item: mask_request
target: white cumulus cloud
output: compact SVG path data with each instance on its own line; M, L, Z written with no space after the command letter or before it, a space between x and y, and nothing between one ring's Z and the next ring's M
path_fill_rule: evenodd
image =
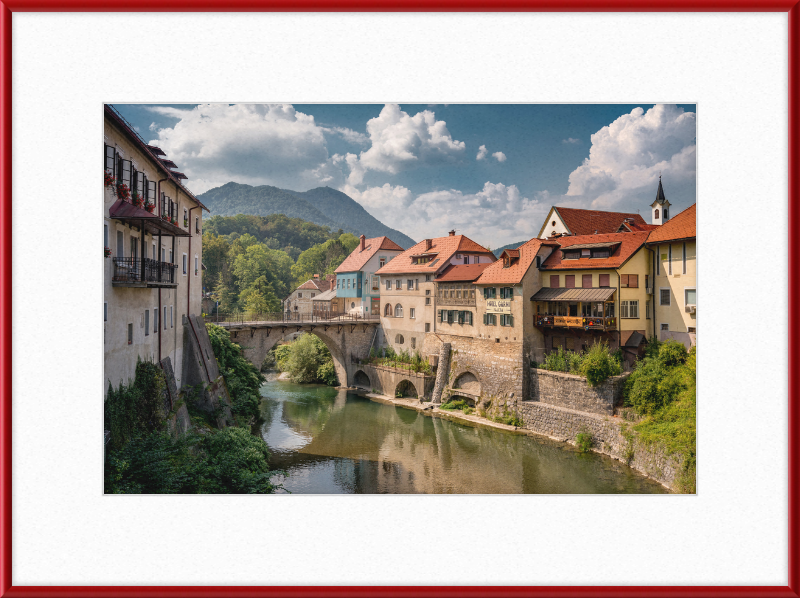
M481 145L479 148L479 151L476 157L476 160L481 160L485 159L485 158L488 153L488 151L485 145Z
M562 142L564 144L576 144L580 143L580 139L573 138L569 137L571 138L563 139Z
M491 155L497 160L497 161L502 163L502 162L506 161L507 157L506 156L503 152L496 152Z

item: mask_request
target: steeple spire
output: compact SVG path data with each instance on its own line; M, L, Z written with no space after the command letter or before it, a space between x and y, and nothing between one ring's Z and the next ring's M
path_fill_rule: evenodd
M661 180L661 175L659 175L659 183L657 192L656 201L662 204L666 201L666 200Z

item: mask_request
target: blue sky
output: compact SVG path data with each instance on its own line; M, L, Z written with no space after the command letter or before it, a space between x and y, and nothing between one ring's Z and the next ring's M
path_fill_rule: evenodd
M479 242L495 247L535 237L551 205L635 212L639 210L648 222L660 172L673 215L695 202L696 162L696 105L615 104L423 105L391 104L193 105L115 105L147 141L158 144L189 178L186 185L197 194L230 181L254 185L267 184L300 191L327 185L347 193L378 219L416 239L445 235L452 227Z

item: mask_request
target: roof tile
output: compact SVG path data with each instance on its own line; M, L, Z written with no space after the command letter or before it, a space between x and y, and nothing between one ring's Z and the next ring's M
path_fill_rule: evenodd
M537 254L542 246L557 246L556 242L534 238L525 243L513 251L519 254L519 258L512 261L511 265L507 268L503 268L503 260L499 260L486 269L479 279L475 281L475 284L495 284L499 283L508 284L519 284L531 265L534 261Z
M560 207L555 206L555 209L570 232L576 235L588 235L597 233L615 233L626 218L633 218L635 224L640 226L647 225L641 215L636 213L623 213Z
M497 260L492 252L463 235L454 235L431 239L431 246L428 250L425 241L421 241L397 256L376 272L380 275L403 273L417 273L436 274L449 265L449 261L456 252L464 252L487 257L492 261ZM431 262L423 264L414 264L412 256L433 252L438 253Z
M441 274L435 278L435 282L449 282L466 281L471 282L478 278L486 268L490 267L493 264L487 263L480 263L476 264L468 264L464 265L452 264L443 270Z
M681 239L696 238L696 204L694 204L678 214L652 232L647 240L648 243L654 243Z
M386 236L374 238L365 239L365 248L362 252L360 244L350 254L335 271L336 273L353 272L358 272L379 250L403 251L405 250Z
M591 243L620 243L614 249L609 258L585 258L561 260L561 251L553 251L549 257L542 263L542 269L549 270L591 269L606 268L618 268L630 258L645 242L651 233L647 232L629 232L627 233L619 233L561 237L557 240L562 249L575 245L583 245Z

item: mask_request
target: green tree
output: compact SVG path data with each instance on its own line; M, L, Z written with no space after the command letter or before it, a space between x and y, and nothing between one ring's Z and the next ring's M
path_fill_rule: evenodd
M206 324L213 351L232 400L232 410L236 415L248 418L259 417L260 389L265 380L259 369L245 359L240 346L231 341L229 332L222 327L212 324Z
M289 353L288 358L280 362L290 375L293 382L298 383L307 383L322 382L332 386L336 384L336 377L330 352L323 342L314 334L303 334L289 346Z

